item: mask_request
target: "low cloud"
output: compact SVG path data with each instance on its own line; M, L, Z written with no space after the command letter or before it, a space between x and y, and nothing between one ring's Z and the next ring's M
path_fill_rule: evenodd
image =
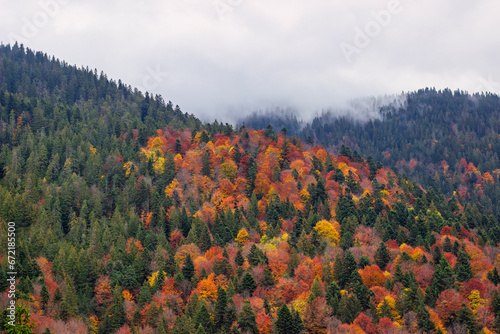
M206 120L233 120L234 114L275 107L293 108L306 116L327 109L339 109L358 97L394 94L429 87L499 92L500 71L497 58L500 50L499 21L500 3L492 0L467 1L463 0L423 1L401 0L348 1L317 0L313 3L304 1L224 0L207 1L197 0L108 1L42 0L35 2L0 0L0 40L7 44L15 36L29 48L46 52L70 63L103 70L111 78L152 91L181 106L182 110L195 114ZM351 46L354 51L346 56L345 45Z

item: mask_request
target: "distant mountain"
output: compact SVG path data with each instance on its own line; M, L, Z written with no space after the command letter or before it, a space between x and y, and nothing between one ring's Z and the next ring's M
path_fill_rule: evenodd
M303 124L293 117L280 114L274 117L270 114L262 116L255 114L241 122L260 128L266 128L268 124L281 127L290 125L290 133L312 143L323 144L334 152L339 152L342 144L364 156L370 156L390 167L413 178L424 185L436 187L449 196L456 192L464 202L477 204L500 215L500 190L500 97L493 94L479 94L471 95L464 92L446 90L424 89L419 91L407 94L407 102L399 107L389 106L380 108L378 117L363 121L346 116L337 116L333 113L326 113L313 119L311 123Z

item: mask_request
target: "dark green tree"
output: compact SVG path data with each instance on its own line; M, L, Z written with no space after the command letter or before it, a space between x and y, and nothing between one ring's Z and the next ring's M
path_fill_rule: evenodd
M45 283L45 281L43 281L43 283L42 288L40 293L42 308L44 311L50 299L50 295L47 287Z
M391 258L390 253L385 243L381 242L375 253L374 258L375 262L379 267L381 270L385 270L385 269Z
M242 310L238 316L238 326L240 330L244 333L246 332L247 333L258 334L258 331L256 323L256 316L254 311L253 310L249 300L245 300L243 305Z
M283 304L279 309L277 313L277 318L275 323L276 333L279 334L289 334L293 332L293 328L292 327L293 323L292 320L292 316L289 309L286 304Z
M190 254L188 254L185 259L183 265L181 272L182 272L183 276L186 280L191 281L195 274L195 269L194 264L191 258Z
M244 274L241 280L240 290L243 292L247 292L251 295L255 290L257 288L257 284L253 276L248 272Z
M195 316L194 321L195 328L197 328L201 326L206 332L211 333L213 330L213 323L209 312L205 304L203 302L202 304Z
M461 250L458 254L457 261L457 262L455 266L454 271L458 281L463 282L470 280L473 276L469 260L469 256L466 252Z

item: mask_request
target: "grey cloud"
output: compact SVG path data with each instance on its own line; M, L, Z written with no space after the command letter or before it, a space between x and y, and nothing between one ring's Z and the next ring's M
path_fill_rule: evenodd
M148 89L179 105L183 110L207 119L231 120L235 114L279 106L293 108L307 115L331 108L344 107L356 97L396 94L429 86L440 88L499 91L500 71L498 64L500 23L496 17L500 9L500 3L493 0L467 1L463 0L423 1L399 0L399 13L391 15L389 24L380 24L377 32L375 13L386 12L396 0L352 1L228 0L107 1L43 0L37 2L0 0L0 39L6 44L12 34L21 35L25 21L43 9L40 4L61 1L60 8L36 34L25 41L26 46L52 54L73 64L98 68L114 79ZM368 46L359 47L349 63L340 47L344 43L355 46L356 28L365 33L371 27ZM150 81L152 69L159 69L162 74L156 82Z

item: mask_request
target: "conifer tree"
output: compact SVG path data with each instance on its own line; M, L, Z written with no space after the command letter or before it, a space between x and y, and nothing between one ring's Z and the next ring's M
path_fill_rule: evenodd
M67 275L65 280L66 288L63 299L60 305L60 317L65 321L71 317L77 316L78 312L77 296L72 280Z
M288 334L292 333L292 316L289 309L286 304L283 304L279 309L277 315L276 324L275 322L276 332L278 334Z
M240 289L242 292L247 291L250 295L254 292L257 287L257 284L253 276L248 272L244 274L241 281L241 285Z
M247 333L258 334L258 331L256 323L256 316L254 311L253 310L249 300L245 300L241 311L238 317L238 326L240 330L244 333L247 332Z
M386 267L390 260L390 253L385 243L381 242L375 253L375 263L378 265L381 270L385 270Z
M215 305L215 312L214 319L215 327L221 329L224 327L225 323L225 317L227 306L227 299L226 292L223 287L219 287L218 290L217 295L217 299Z
M191 281L195 274L195 269L194 264L191 258L191 256L192 255L188 254L184 262L182 269L182 273L185 279L189 281Z
M461 250L458 254L457 261L454 270L455 273L458 281L463 282L470 280L473 276L471 268L469 261L469 257L467 253L466 252Z

